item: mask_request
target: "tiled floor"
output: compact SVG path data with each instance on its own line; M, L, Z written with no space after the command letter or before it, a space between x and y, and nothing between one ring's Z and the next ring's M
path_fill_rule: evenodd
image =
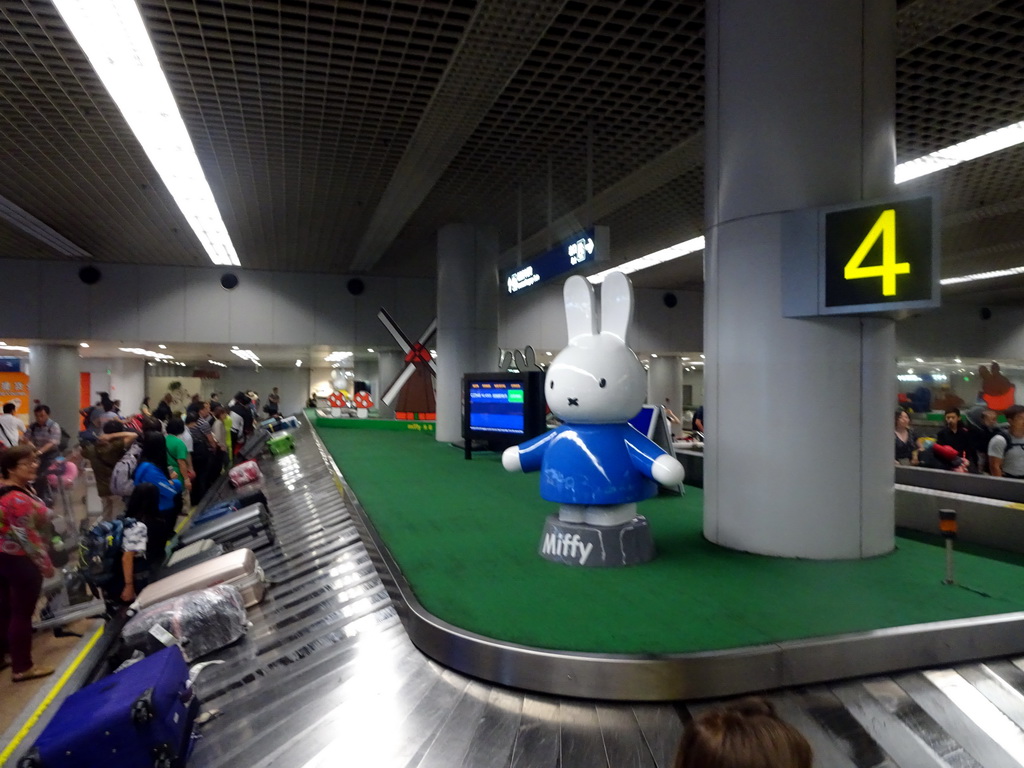
M0 672L0 734L5 734L16 724L20 727L32 715L42 698L39 694L44 691L49 692L58 681L61 673L73 660L82 644L102 623L102 619L82 619L70 625L66 629L84 635L84 639L72 636L57 638L52 631L36 632L33 641L33 659L36 665L53 667L58 671L50 677L16 683L12 682L10 668Z

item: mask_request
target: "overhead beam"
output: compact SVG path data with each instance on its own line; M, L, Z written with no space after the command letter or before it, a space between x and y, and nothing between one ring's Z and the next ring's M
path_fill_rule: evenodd
M541 252L556 242L605 217L685 173L703 165L703 131L694 134L607 189L597 194L593 200L560 217L502 254L501 260L506 263L520 256L525 257ZM898 32L897 45L898 55L903 55L954 27L997 5L993 0L917 0L906 5L899 11L897 19Z
M562 9L562 3L545 0L482 0L478 5L461 43L426 109L373 214L350 266L352 272L368 271L376 264L439 180L532 51Z

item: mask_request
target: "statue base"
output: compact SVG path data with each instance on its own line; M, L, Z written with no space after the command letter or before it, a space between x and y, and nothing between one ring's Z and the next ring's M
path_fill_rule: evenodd
M607 527L561 521L556 514L547 517L538 551L542 558L568 565L581 567L619 567L644 563L653 559L655 555L654 543L646 517L637 516L625 523Z

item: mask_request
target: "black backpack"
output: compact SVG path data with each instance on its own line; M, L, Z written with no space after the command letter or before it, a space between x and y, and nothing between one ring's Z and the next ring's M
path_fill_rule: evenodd
M1024 439L1016 440L1012 436L1007 428L1004 426L997 429L997 430L992 436L1000 436L1004 438L1006 442L1006 446L1004 450L1004 454L1013 448L1019 448L1024 450Z
M104 589L118 579L123 551L123 538L124 530L136 524L135 518L122 517L111 521L101 521L90 527L84 525L80 535L79 554L79 571L87 583L98 589Z

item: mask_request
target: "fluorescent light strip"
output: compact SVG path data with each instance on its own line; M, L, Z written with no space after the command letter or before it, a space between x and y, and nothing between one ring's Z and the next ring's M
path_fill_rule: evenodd
M587 277L587 280L594 284L600 284L609 273L618 271L627 274L645 269L663 263L703 250L705 246L705 236L699 236L683 242L624 263Z
M166 354L140 348L119 348L119 351L131 353L152 358L156 360L165 361L173 360L173 355Z
M240 266L239 261L178 109L145 28L135 0L54 0L54 4L77 40L214 264Z
M895 168L895 183L900 184L1018 144L1024 143L1024 120L899 165ZM592 284L600 284L610 272L617 271L627 274L651 267L705 249L704 237L700 236L652 253L587 277ZM1024 273L1024 267L1005 270L988 272L940 280L942 285L994 278Z
M232 353L241 358L251 362L257 366L261 366L260 359L256 353L248 349L240 349L236 347L231 350Z
M898 184L917 178L1020 144L1024 141L1024 120L937 151L896 166L895 181Z
M951 285L960 283L991 279L1016 275L1024 274L1024 266L1007 269L985 272L943 279L939 280L941 285Z

